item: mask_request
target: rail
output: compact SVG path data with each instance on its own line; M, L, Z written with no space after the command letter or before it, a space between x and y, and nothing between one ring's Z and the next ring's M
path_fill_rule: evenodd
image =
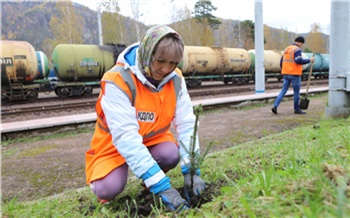
M72 125L78 125L95 122L96 120L96 113L89 113L87 114L73 115L61 117L56 117L43 119L31 120L9 123L4 123L1 125L2 139L4 136L4 134L8 134L26 131L30 131L49 128L56 127ZM268 93L247 95L226 97L211 99L193 100L192 102L193 106L202 105L204 110L225 105L234 104L238 104L247 101L265 101L269 99L275 98L279 92ZM328 92L328 87L322 87L320 88L314 88L309 90L309 93L321 93ZM293 91L288 91L285 96L288 97L293 95ZM305 90L301 90L301 94L305 94Z

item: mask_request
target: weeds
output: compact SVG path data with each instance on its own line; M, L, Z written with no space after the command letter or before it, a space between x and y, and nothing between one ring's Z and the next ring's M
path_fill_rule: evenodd
M167 211L157 205L153 205L147 216L140 214L143 205L151 200L136 194L141 192L141 186L135 181L129 181L123 196L104 206L99 205L91 192L88 188L78 191L71 191L55 197L41 199L31 202L23 202L13 199L2 203L3 217L145 217L284 217L330 217L341 218L350 216L350 118L347 119L323 120L317 124L317 129L312 125L308 125L271 136L248 142L232 148L206 156L203 171L204 179L209 182L209 187L213 190L211 199L197 208L175 214ZM182 178L181 173L174 170L170 172L174 184L180 184Z

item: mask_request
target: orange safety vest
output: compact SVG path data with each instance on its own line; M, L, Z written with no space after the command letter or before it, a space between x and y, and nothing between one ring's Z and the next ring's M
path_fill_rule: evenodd
M294 59L294 55L297 50L300 49L298 46L294 45L290 45L285 49L283 57L282 70L282 74L291 75L296 75L301 76L302 74L302 66L301 64L297 64Z
M143 138L143 143L146 147L158 144L162 142L170 141L177 144L170 130L171 122L174 118L176 106L176 102L181 86L182 75L180 70L176 68L175 72L179 75L174 77L164 85L162 89L158 92L152 92L138 80L134 74L124 69L122 65L117 64L109 71L105 73L101 81L101 92L96 104L97 122L96 120L95 131L92 140L90 149L86 153L86 183L89 184L93 181L104 177L113 170L126 162L113 144L112 140L112 136L108 128L105 116L100 103L105 91L105 86L107 82L112 82L120 88L125 93L129 96L131 103L136 109L135 119L139 120L139 133ZM154 122L143 122L137 117L144 112L151 112L147 115L154 115Z

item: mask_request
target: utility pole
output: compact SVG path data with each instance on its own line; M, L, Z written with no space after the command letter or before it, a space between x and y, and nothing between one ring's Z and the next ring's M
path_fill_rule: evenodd
M264 62L264 44L263 23L263 19L262 0L255 0L255 90L256 94L261 93L265 93L265 81Z
M350 114L350 24L350 1L345 1L341 2L337 0L332 0L331 5L331 17L330 52L329 86L328 99L328 104L326 105L325 114L326 117L348 117Z
M99 45L103 45L103 37L102 30L101 17L101 13L99 9L97 12L98 19L98 23L99 39Z

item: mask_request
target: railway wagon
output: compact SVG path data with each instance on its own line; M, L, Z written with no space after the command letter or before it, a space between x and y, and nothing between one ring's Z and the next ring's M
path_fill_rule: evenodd
M312 70L312 75L315 79L320 78L328 78L329 74L329 54L315 53L303 53L303 57L310 59L314 54L315 58ZM310 63L303 66L303 78L305 81L308 77L309 71L310 71L311 63Z
M276 51L272 50L264 50L264 63L265 77L265 81L267 81L269 77L270 78L277 78L279 82L282 78L281 72L280 61L282 56L281 52ZM252 49L247 51L250 55L252 61L251 62L250 71L253 77L252 81L253 80L255 79L255 51L256 50Z
M267 81L268 78L277 78L279 82L283 77L281 73L280 61L282 57L282 52L275 51L271 50L264 50L264 60L265 80ZM303 52L302 57L306 59L310 59L314 54L315 58L314 63L312 71L312 75L315 79L320 78L328 78L329 70L329 54L313 53L307 53ZM311 63L302 65L303 73L302 80L307 80L308 79ZM255 50L249 50L248 52L250 53L252 61L251 68L252 75L254 75L255 69Z
M245 49L234 48L216 47L194 46L185 46L184 51L183 60L180 62L179 67L182 71L188 87L193 87L200 86L202 81L211 80L223 81L227 85L229 82L240 83L248 80L252 76L248 74L251 61L249 54Z
M47 78L50 69L49 65L49 62L47 57L45 53L41 51L36 51L37 61L38 61L37 65L38 69L38 74L37 79L42 79Z
M52 54L52 68L58 80L57 82L53 82L53 84L56 95L65 98L71 96L91 95L94 87L99 87L99 82L105 72L109 70L116 62L118 55L125 47L124 45L101 45L103 46L95 45L73 44L58 44L55 48Z
M62 44L57 45L52 54L52 68L48 70L48 61L46 55L40 51L35 52L33 47L29 43L22 41L2 41L3 54L0 58L1 63L2 89L2 99L15 100L13 99L35 100L38 96L38 92L49 92L53 90L60 97L64 98L74 96L90 95L93 91L94 86L99 87L99 82L105 72L111 68L115 63L120 53L125 49L125 45L117 44L112 44L100 46L96 45ZM184 57L178 66L182 71L187 84L189 88L201 85L202 81L223 81L225 85L231 82L234 84L245 84L255 80L255 51L236 48L193 46L185 46L184 51ZM278 52L266 50L264 53L264 65L266 78L277 78L279 81L282 77L279 65L281 55ZM328 78L329 62L329 56L326 54L316 54L316 57L313 69L313 77ZM307 78L310 65L303 65L304 77L302 78ZM309 58L314 54L310 53L303 53L304 58Z
M0 59L1 67L1 94L2 100L17 100L21 99L28 100L33 100L37 99L39 91L47 86L47 83L43 82L39 83L36 83L37 78L40 73L38 70L38 61L36 53L32 45L25 41L17 41L1 40L1 49L2 51ZM43 63L44 65L47 63Z

